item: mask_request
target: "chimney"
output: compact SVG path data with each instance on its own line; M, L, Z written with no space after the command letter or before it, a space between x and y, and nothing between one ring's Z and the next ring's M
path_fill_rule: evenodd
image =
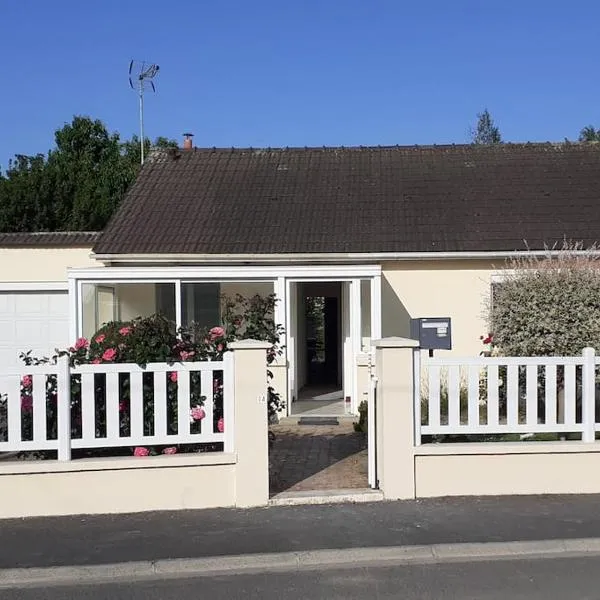
M189 150L193 149L193 142L192 137L193 139L193 133L184 133L183 136L184 136L183 147L184 150Z

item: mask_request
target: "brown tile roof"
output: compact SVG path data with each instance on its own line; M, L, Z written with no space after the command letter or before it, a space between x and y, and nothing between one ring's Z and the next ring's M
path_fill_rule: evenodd
M455 145L451 146L277 149L219 149L161 153L148 162L94 249L97 254L209 253L214 254L328 253L497 251L522 250L526 239L531 248L541 248L567 238L590 243L600 239L600 144L547 144L510 144L494 146Z
M30 232L28 233L0 233L0 247L92 247L99 237L101 233L97 232Z

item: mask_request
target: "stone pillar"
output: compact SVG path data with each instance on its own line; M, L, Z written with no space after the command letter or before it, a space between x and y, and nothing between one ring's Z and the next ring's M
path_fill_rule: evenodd
M234 448L237 456L236 471L236 505L241 507L262 506L268 504L269 492L268 429L266 350L271 347L271 343L253 340L243 340L229 345L234 354L234 425L235 437Z
M376 410L377 464L378 484L386 499L390 500L415 498L414 435L414 350L419 346L416 340L397 337L391 337L372 342L377 352L375 360L377 381Z

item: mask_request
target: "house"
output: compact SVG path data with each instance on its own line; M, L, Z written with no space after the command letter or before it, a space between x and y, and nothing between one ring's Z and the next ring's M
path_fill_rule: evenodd
M287 411L296 411L304 398L324 397L326 410L356 412L366 388L361 369L369 360L370 340L388 336L409 336L411 317L451 317L454 354L473 355L481 350L480 335L486 333L484 308L493 280L506 259L529 249L540 252L566 238L592 245L600 236L600 144L547 144L474 146L171 150L151 155L123 203L103 233L0 234L0 364L15 365L19 351L48 352L81 336L91 336L103 322L162 312L181 326L193 321L213 325L220 319L221 295L277 294L276 321L286 326L285 352L276 369L276 385L289 401ZM322 298L323 337L319 378L312 380L310 347L314 346L306 316L307 298Z

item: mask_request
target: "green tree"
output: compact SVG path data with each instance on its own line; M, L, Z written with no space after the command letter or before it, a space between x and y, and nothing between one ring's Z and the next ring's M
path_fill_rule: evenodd
M540 258L532 254L507 262L505 277L500 285L495 286L494 296L488 311L490 329L493 333L494 344L503 356L566 356L579 354L585 346L600 348L600 261L596 248L584 249L581 244L565 243L560 250Z
M486 108L482 113L478 113L477 117L478 119L476 127L471 132L472 144L498 144L503 143L499 129L495 124L488 110Z
M18 155L10 163L6 175L0 175L0 231L9 232L24 231L102 230L140 171L139 140L135 137L122 143L118 133L110 133L101 121L82 116L75 116L72 121L55 132L55 146L46 157L40 154L33 157ZM153 146L149 140L145 140L146 150L176 146L175 141L160 137Z
M578 140L581 142L585 142L600 141L600 129L595 129L591 124L581 129Z

